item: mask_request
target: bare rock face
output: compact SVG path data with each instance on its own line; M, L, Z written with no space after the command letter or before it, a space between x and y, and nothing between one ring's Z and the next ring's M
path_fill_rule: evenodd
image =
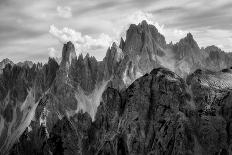
M79 59L74 60L73 65L72 63L71 68L69 74L71 79L76 84L80 85L81 88L88 92L91 92L95 87L98 81L98 77L99 72L98 63L95 57L90 57L88 53L83 59L83 56L81 55L77 58Z
M73 59L77 59L76 58L75 48L73 43L69 41L69 43L68 41L65 45L64 43L62 54L62 56L61 67L62 65L66 65L70 64L69 65L71 64Z
M123 50L125 46L125 40L124 42L123 38L121 38L119 48Z
M94 117L103 92L107 84L107 78L103 77L106 75L100 68L98 63L94 57L87 55L84 58L80 55L78 59L75 56L75 51L74 46L70 41L64 45L61 64L57 69L51 73L49 69L54 68L51 66L42 66L45 68L46 74L50 74L54 78L50 79L48 78L45 82L49 84L46 90L43 85L38 85L37 90L40 94L34 113L34 118L30 124L30 130L25 131L21 137L28 137L27 139L21 138L20 140L28 142L22 143L17 143L12 150L12 154L17 154L18 148L20 153L27 154L31 154L34 152L38 152L44 154L48 154L52 152L56 154L60 151L61 154L77 154L83 152L82 143L84 141L85 137L80 138L80 135L85 136L83 135L90 127L91 121ZM42 76L32 82L37 86L43 76ZM28 146L26 145L33 145L29 150L23 148ZM75 121L84 123L82 124L77 124L73 125ZM78 146L80 144L77 148L73 142L78 142ZM83 117L80 116L82 112L85 113ZM37 141L39 142L38 145L34 145ZM79 129L80 127L80 133L77 135ZM63 128L67 128L68 129L63 131ZM78 119L87 119L86 121ZM85 125L86 123L86 128L82 129ZM69 119L73 119L71 123ZM68 134L71 137L67 137Z
M123 75L124 79L124 83L128 86L136 79L146 73L148 73L155 67L159 67L161 64L157 61L156 57L163 56L164 54L163 48L167 47L165 39L158 31L153 25L148 25L146 21L143 21L141 24L137 25L132 24L127 31L125 43L123 50L125 57L127 57L128 58L124 60L125 65L123 64L124 68L125 67Z
M127 52L134 56L136 55L140 55L140 54L145 51L142 50L151 50L145 52L151 52L155 51L155 48L152 46L156 43L162 47L164 47L166 46L166 42L164 36L161 35L156 28L152 25L148 25L146 21L141 21L143 22L138 25L136 25L132 24L127 31L127 34L124 48L123 48L125 52Z
M196 125L195 123L196 131L199 139L198 141L202 146L203 150L203 154L213 154L217 153L226 154L231 154L231 124L231 120L228 116L231 111L231 103L227 101L231 99L231 90L232 86L231 79L232 75L230 69L227 70L223 70L219 72L215 72L199 70L188 77L187 81L190 86L191 84L191 91L193 92L194 96L193 100L195 101L195 109L198 113L198 117L196 119Z
M16 65L12 66L8 63L3 70L3 72L0 76L0 92L1 96L0 103L0 107L1 111L0 112L1 116L0 125L0 144L1 142L0 152L6 155L13 145L19 138L23 132L25 132L27 128L30 124L34 116L37 106L42 98L46 92L50 87L55 77L54 73L55 73L58 68L58 64L53 59L49 59L49 62L43 66L39 64L34 64L31 67L27 66L20 66Z
M187 85L183 79L167 69L160 68L154 70L149 74L147 74L137 80L124 91L120 93L116 89L108 88L103 95L103 101L98 108L96 119L93 123L94 129L91 130L91 139L94 143L89 150L98 154L231 154L231 127L228 115L230 107L228 102L231 98L229 94L232 85L228 82L232 73L212 73L204 72L199 75L199 71L189 77ZM214 81L216 77L209 78L214 75L223 77L224 82ZM205 81L205 76L210 79ZM211 85L207 85L203 82L207 82Z
M220 71L221 69L228 68L230 66L232 66L231 60L232 56L231 53L226 53L222 51L222 50L215 46L210 46L206 48L205 49L206 53L207 51L208 57L206 59L206 63L208 67L207 68L211 70L215 70Z
M176 54L177 59L181 60L182 59L186 57L193 56L202 56L199 54L200 50L197 43L196 42L193 37L191 33L188 33L186 37L182 39L176 44L175 43L174 48L177 52Z
M50 138L48 140L49 145L53 154L57 154L74 155L83 154L84 152L85 142L88 135L87 131L88 131L91 125L91 117L86 113L79 113L70 118L65 117L58 121L54 126L50 134Z
M133 154L207 154L231 154L231 134L230 105L231 96L230 94L232 85L229 80L232 75L230 69L219 72L213 72L198 70L187 78L187 83L180 77L176 74L164 68L153 69L150 74L146 74L134 82L126 89L120 92L116 89L110 87L105 90L102 96L102 101L99 106L94 120L92 120L89 114L80 112L69 117L64 116L59 118L49 130L43 129L41 124L38 130L26 131L20 139L21 142L14 146L11 154L17 154L17 149L26 154L27 150L21 150L29 144L34 144L33 139L37 135L42 135L35 139L37 142L36 149L45 154L51 153L56 154ZM42 106L42 100L37 109ZM47 131L49 136L45 136Z
M186 103L185 92L185 85L183 80L173 73L165 69L160 68L152 71L150 74L146 74L141 78L137 80L130 86L124 92L120 93L113 89L108 89L104 92L108 95L103 98L103 102L99 107L94 124L96 124L96 134L97 146L93 146L99 154L163 154L185 154L192 151L191 146L194 140L187 137L185 129L186 129L188 119L184 117L186 116L181 110ZM104 141L103 139L99 137L104 137Z
M7 59L3 59L0 63L0 75L2 73L2 69L4 69L7 64L10 64L12 67L14 64L10 59L6 58Z
M23 61L25 62L21 62L17 63L18 66L25 67L30 67L31 68L32 67L34 63L31 61Z

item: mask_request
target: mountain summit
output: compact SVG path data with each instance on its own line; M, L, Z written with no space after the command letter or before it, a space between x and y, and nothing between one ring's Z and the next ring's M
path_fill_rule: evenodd
M64 44L62 52L62 59L61 63L64 62L62 63L67 63L71 64L71 62L72 60L77 58L74 45L70 40L69 42L68 42L65 44Z

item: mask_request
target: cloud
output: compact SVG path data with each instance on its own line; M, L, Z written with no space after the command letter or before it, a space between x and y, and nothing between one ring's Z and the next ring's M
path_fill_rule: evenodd
M232 43L230 39L231 35L231 32L229 30L215 29L205 29L201 28L203 29L199 29L199 31L196 31L196 33L194 35L199 45L205 47L211 45L215 45L219 47L223 50L227 52L232 52Z
M65 43L69 41L72 41L74 44L78 52L87 52L93 50L102 49L106 50L111 44L112 42L112 38L108 35L103 33L101 34L96 38L94 38L88 35L82 35L82 33L80 32L78 32L70 28L64 27L63 29L59 29L53 25L51 25L50 28L49 33L54 37L60 41L61 43ZM53 55L53 49L50 49L50 50Z
M112 28L114 32L114 39L118 41L116 42L119 42L121 37L125 39L126 35L126 33L128 29L131 24L135 24L137 25L143 21L144 20L146 20L148 24L155 25L155 26L161 34L164 34L164 25L162 25L159 23L155 21L154 17L151 13L139 10L140 11L134 11L130 13L120 16L120 18L116 20Z
M232 37L229 37L228 39L232 47Z
M61 53L62 52L57 51L55 48L51 47L49 48L48 49L49 54L48 52L49 56L49 57L56 58L61 56L60 52Z
M146 20L148 24L154 25L158 30L159 32L160 33L165 36L165 38L169 41L177 42L178 41L182 38L186 36L189 31L184 30L175 28L169 28L164 26L166 25L162 24L161 24L157 21L156 20L153 14L149 12L141 11L137 11L131 15L129 15L127 19L129 21L129 25L130 23L139 24L141 21Z
M57 6L57 9L56 9L59 16L63 18L71 18L72 16L72 9L71 8L67 6L61 7L62 6Z
M127 29L129 28L130 24L138 24L142 22L144 20L146 20L148 24L154 25L161 34L165 36L166 40L169 42L176 42L180 40L182 38L186 36L189 31L176 28L169 27L165 27L165 25L158 22L152 13L144 11L139 10L132 13L131 14L124 17L120 20L119 21L119 25L123 25L122 27L118 26L117 25L118 29L115 29L115 32L118 33L117 38L118 39L121 37L125 38Z
M184 36L189 32L177 29L175 29L174 32L175 35L178 36L182 36L183 37Z
M51 25L49 31L50 34L56 38L62 43L66 43L67 41L71 41L79 43L83 43L84 41L84 40L81 33L80 32L76 32L75 30L65 27L64 28L60 30L56 27L53 25Z
M85 43L84 41L83 47L87 49L95 49L99 47L109 47L112 42L111 36L110 38L109 35L107 35L103 33L101 34L100 34L98 38L95 39L90 36L86 35L87 36L84 36Z
M187 33L191 32L191 33L194 31L189 31L180 29L172 28L167 28L165 29L164 30L164 35L167 42L171 42L175 43L179 41L180 39L185 37L187 34Z
M147 23L152 25L156 26L156 27L161 34L164 34L164 25L160 25L159 23L154 21L154 17L153 14L152 14L148 12L141 11L137 11L131 15L128 16L128 19L129 23L138 24L142 21L145 20L147 21Z

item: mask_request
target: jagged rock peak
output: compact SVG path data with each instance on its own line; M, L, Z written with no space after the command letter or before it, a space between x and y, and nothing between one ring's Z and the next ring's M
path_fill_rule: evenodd
M188 33L186 37L182 40L182 38L180 42L183 41L184 41L190 44L191 45L198 47L198 45L196 41L194 39L192 34L190 33Z
M194 39L192 34L190 33L189 32L186 36L186 37L183 38L173 46L184 47L186 47L198 50L199 52L200 50L200 49L197 43Z
M106 55L104 59L105 61L109 61L109 63L113 63L118 62L123 59L124 56L121 48L114 42L113 42L110 48L108 48ZM123 40L122 37L121 39Z
M113 41L111 48L112 49L113 48L117 48L117 44L114 42Z
M136 33L136 31L140 33L143 32L149 32L150 29L156 30L153 32L158 32L157 28L153 25L149 25L146 20L143 20L142 22L137 25L135 24L131 24L127 32L128 34L128 32L132 32L135 31Z
M13 65L14 64L10 59L7 58L3 59L0 63L0 68L1 70L3 66L3 69L6 64L10 64Z
M23 66L31 68L32 67L34 63L31 61L23 61L25 62L21 62L17 63L17 65L23 67Z
M222 50L216 46L214 45L210 46L209 46L205 48L205 51L208 52L214 51L217 52L222 52Z
M119 43L119 48L123 50L125 45L125 42L121 36L120 45Z
M145 29L148 29L149 27L149 26L146 20L144 20L138 25Z
M49 65L56 64L58 67L58 64L55 58L52 58L50 56L47 64Z
M89 53L87 53L85 57L85 59L89 59L90 57Z
M82 60L83 62L84 58L82 52L80 55L79 53L78 60Z
M189 33L186 35L187 36L180 40L183 40L190 43L194 41L195 43L195 41L192 34L190 33Z
M70 41L68 42L65 44L64 43L62 54L62 61L63 63L67 62L71 63L72 58L73 59L76 59L76 54L74 44Z
M123 49L123 52L131 56L129 57L134 57L135 55L139 55L145 51L145 47L151 51L156 51L153 48L158 46L164 48L167 46L165 39L163 35L159 33L156 27L152 25L147 25L149 24L145 21L142 21L141 23L137 25L133 24L132 23L127 31L126 36L125 45Z
M148 21L144 20L137 26L139 26L144 30L148 32L150 31L150 32L154 34L152 35L157 35L157 34L161 35L158 30L154 25L148 23L146 22Z
M90 55L88 52L84 58L84 61L95 61L96 62L97 61L95 57Z
M188 33L186 37L190 39L193 39L193 35L190 33Z
M13 63L10 59L6 58L1 61L1 62L6 63L10 63L8 62Z

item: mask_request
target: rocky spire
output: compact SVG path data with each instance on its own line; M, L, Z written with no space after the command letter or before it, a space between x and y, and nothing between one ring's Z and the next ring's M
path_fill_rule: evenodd
M7 64L11 64L13 67L14 64L10 59L7 58L3 59L0 63L0 73L1 71Z
M56 84L57 86L61 84L59 83L65 83L67 82L69 78L70 70L74 65L76 64L71 62L75 62L72 60L77 60L74 44L70 41L65 44L64 44L62 52L62 58L59 69L57 73L56 80Z
M199 47L197 43L194 39L192 34L190 33L188 33L186 37L180 40L180 42L182 42L187 45L187 43L190 47L199 49Z
M125 43L123 48L123 52L125 52L129 54L130 56L137 55L141 55L139 54L143 53L143 48L145 48L149 50L150 51L156 51L156 49L152 49L157 45L158 45L163 48L167 47L166 42L164 36L161 34L159 32L155 26L151 25L149 25L145 20L140 23L141 24L135 25L136 24L131 24L128 30L127 30Z
M148 31L149 27L149 26L146 20L144 20L138 25L140 26L144 29Z
M205 49L205 51L209 53L210 52L219 52L219 53L223 52L220 48L214 45L210 45L212 46L207 46Z
M68 64L70 65L72 61L72 60L77 58L74 45L70 40L69 43L68 41L65 45L64 43L62 54L62 58L61 65Z
M121 36L121 38L119 48L123 50L124 46L125 46L125 42Z

